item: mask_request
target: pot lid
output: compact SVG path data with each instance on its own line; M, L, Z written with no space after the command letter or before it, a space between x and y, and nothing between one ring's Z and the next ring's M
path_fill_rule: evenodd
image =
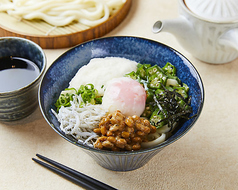
M186 5L190 10L191 11L197 15L205 19L217 22L226 22L238 20L238 0L184 0L184 1Z

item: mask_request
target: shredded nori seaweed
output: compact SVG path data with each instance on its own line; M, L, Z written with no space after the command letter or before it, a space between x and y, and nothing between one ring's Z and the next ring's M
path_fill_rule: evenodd
M163 95L159 94L161 95L155 94L154 97L154 101L153 101L149 103L151 106L159 108L159 110L156 115L163 114L164 118L160 120L155 123L152 123L157 127L160 123L165 122L167 123L169 128L171 128L171 130L173 130L174 124L177 123L183 119L187 120L190 119L195 116L196 115L194 115L190 117L189 116L192 112L192 107L190 106L191 100L191 96L187 99L184 98L181 94L177 93L175 88L173 91L168 90L163 84L162 86L164 90L164 91ZM181 106L180 102L184 102Z

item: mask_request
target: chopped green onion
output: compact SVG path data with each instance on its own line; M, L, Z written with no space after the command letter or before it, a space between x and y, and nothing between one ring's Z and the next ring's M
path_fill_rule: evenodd
M62 106L67 107L71 106L71 103L69 102L73 101L73 97L76 95L80 95L83 101L82 103L81 101L81 105L84 104L90 103L91 104L101 104L102 102L102 97L100 96L98 96L98 92L97 89L95 89L93 84L89 84L85 85L81 85L78 91L74 88L67 88L63 91L62 92L59 97L55 104L58 112L59 110Z

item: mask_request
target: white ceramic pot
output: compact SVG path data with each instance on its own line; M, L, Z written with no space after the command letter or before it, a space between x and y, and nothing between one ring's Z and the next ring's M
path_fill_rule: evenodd
M162 32L169 32L176 36L176 37L183 47L195 57L205 62L217 64L226 63L232 61L238 57L238 13L237 9L238 5L238 0L233 0L179 0L179 9L180 15L178 18L170 20L160 20L155 23L152 31L155 33Z

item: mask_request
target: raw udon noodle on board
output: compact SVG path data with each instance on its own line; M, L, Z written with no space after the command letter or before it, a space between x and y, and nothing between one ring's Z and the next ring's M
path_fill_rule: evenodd
M75 21L83 24L90 27L97 25L105 21L119 9L127 0L1 0L0 5L0 12L6 12L10 15L19 18L19 20L23 19L30 20L37 19L42 20L54 26L64 26L70 24Z
M69 88L62 91L55 105L57 109L52 111L57 118L60 124L60 128L65 134L73 136L79 142L95 148L107 150L120 151L127 150L138 150L142 148L148 148L159 144L166 140L170 134L177 126L181 119L189 119L188 116L192 112L188 95L189 87L176 76L176 69L171 63L167 63L161 69L158 65L143 64L137 63L124 58L110 57L104 58L94 58L86 65L81 68L70 82ZM94 86L101 89L100 93ZM91 69L96 64L98 68ZM108 72L107 76L104 72Z

